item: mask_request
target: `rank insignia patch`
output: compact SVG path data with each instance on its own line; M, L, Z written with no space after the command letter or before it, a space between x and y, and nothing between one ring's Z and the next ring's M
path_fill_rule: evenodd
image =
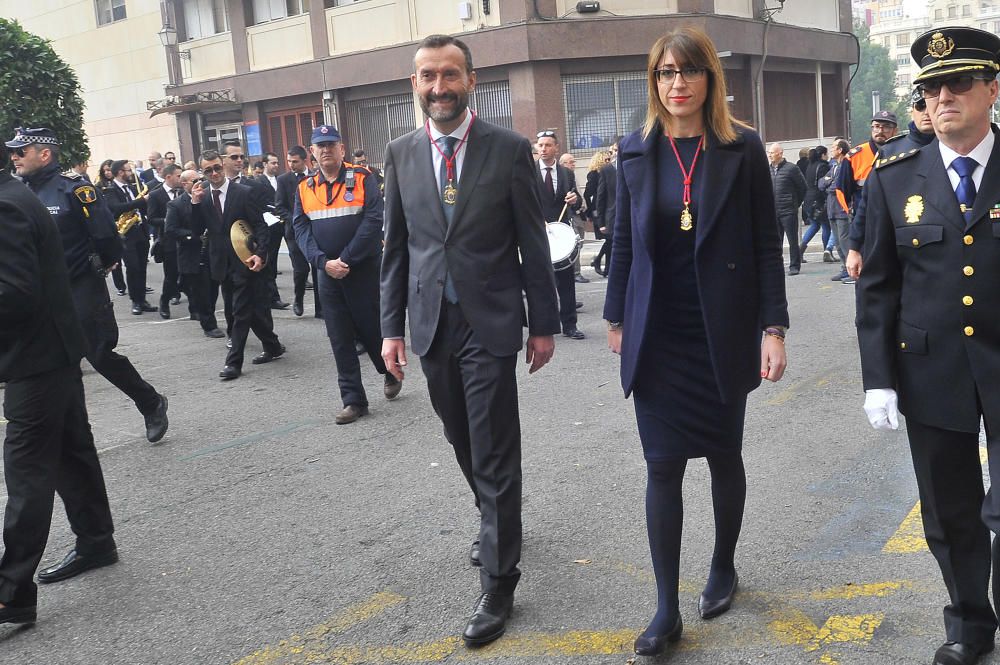
M904 211L905 220L907 224L915 224L919 222L924 209L923 199L921 195L913 195L907 199Z
M1000 220L1000 203L996 203L989 211L989 218L992 220Z

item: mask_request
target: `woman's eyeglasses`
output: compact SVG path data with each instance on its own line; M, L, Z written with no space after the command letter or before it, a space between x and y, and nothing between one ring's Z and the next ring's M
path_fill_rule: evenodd
M707 70L701 67L685 67L679 70L667 68L654 70L659 81L665 83L673 83L677 75L680 74L683 80L687 83L693 83L702 80Z
M976 81L984 81L989 80L986 76L978 74L963 74L963 75L927 81L920 84L919 88L924 99L934 98L938 97L941 91L942 87L947 86L951 93L957 95L964 94L970 91Z

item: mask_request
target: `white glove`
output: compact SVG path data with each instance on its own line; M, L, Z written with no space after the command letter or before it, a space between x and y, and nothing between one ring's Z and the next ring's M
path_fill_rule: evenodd
M868 420L874 429L881 430L897 430L899 425L899 415L897 405L897 394L895 390L889 389L872 389L866 391L866 396L864 407Z

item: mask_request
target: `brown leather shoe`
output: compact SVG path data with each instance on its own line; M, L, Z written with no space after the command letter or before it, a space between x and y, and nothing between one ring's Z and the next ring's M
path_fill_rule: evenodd
M348 405L335 417L335 422L339 425L352 423L356 421L361 417L369 414L368 406Z
M402 386L402 382L394 377L391 373L386 373L384 381L384 395L388 401L394 400L399 395Z

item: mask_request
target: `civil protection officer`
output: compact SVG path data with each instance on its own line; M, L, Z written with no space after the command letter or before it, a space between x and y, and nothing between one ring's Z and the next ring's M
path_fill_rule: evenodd
M368 169L344 162L344 147L337 128L327 125L315 127L311 140L313 153L319 166L317 173L298 183L294 206L293 221L297 242L310 264L316 268L322 311L336 364L343 409L335 418L336 424L349 424L368 413L368 401L362 382L361 370L355 346L356 339L363 344L377 371L385 376L383 391L386 398L392 400L398 396L402 382L387 371L380 353L382 342L379 313L379 281L382 243L383 201L378 182Z
M32 193L4 169L0 171L0 381L5 381L3 415L8 421L3 449L4 475L8 499L3 524L4 551L0 566L0 623L33 623L36 619L37 588L32 578L46 546L56 491L60 494L77 541L66 565L57 566L59 575L42 574L39 581L50 582L118 561L112 522L103 476L87 415L80 364L87 345L72 305L69 279L58 228L51 215ZM0 146L0 165L7 162L6 150Z
M935 665L971 665L993 649L997 618L987 594L991 570L990 531L1000 532L1000 363L1000 171L1000 142L989 112L998 95L997 73L1000 69L1000 37L973 28L945 27L922 34L911 47L911 55L922 67L915 81L922 90L937 138L924 148L879 163L869 178L865 266L859 279L857 321L868 418L876 429L898 428L897 407L904 414L921 504L926 540L940 568L951 599L944 612L947 641L935 652ZM992 489L984 496L978 444L981 418L985 424ZM994 603L1000 591L1000 543L993 547Z
M97 189L78 176L61 174L58 159L59 141L53 131L45 128L30 129L18 128L14 138L5 145L13 151L13 160L17 173L48 209L59 228L72 287L72 300L86 340L86 358L98 372L133 400L145 421L147 439L153 444L162 439L168 428L167 399L142 378L128 358L115 352L118 341L118 329L104 276L121 258L122 246L110 211Z

